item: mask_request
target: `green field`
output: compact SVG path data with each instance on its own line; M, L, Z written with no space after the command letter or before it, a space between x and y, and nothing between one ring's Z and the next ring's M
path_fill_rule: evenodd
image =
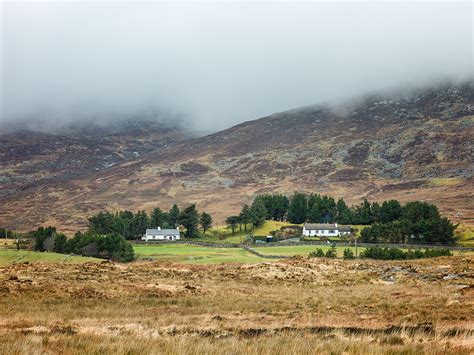
M162 244L148 245L136 244L133 246L138 260L146 260L167 261L181 263L197 264L248 263L271 262L279 259L268 259L257 256L241 248L219 248L180 244ZM49 252L18 251L9 249L11 250L0 250L0 266L5 266L13 263L30 262L78 263L81 263L102 260L90 257L72 256ZM320 247L325 252L331 247L328 245L290 245L288 246L255 247L252 248L264 255L299 256L307 257L310 253ZM343 250L348 247L337 246L336 249L338 257L342 257ZM473 253L468 251L453 251L453 254ZM366 248L358 247L359 254ZM350 248L355 252L354 247Z
M474 227L470 226L463 225L459 226L456 232L457 236L458 235L459 239L458 243L463 246L470 247L474 247Z
M212 264L228 262L229 263L257 263L265 260L246 251L240 248L214 248L179 244L171 245L134 245L134 250L139 260L150 258L154 260L160 260L184 263L201 264Z
M100 261L100 259L90 257L72 256L50 252L37 252L21 250L0 250L0 266L8 265L12 263L19 262L51 262L78 263L82 263L94 261Z
M196 240L209 242L224 243L240 243L244 241L247 233L244 230L240 231L238 227L233 236L230 229L224 226L217 226L212 228L207 232L205 236L196 239ZM256 236L265 236L270 235L270 231L278 230L282 227L286 226L295 225L288 222L284 222L268 220L262 225L254 229L253 234ZM246 230L250 231L251 227L252 226L248 225Z
M155 245L134 245L134 249L139 261L148 259L183 263L200 264L239 263L253 263L274 261L279 259L268 259L256 256L241 248L217 248L200 246L177 244L157 244ZM291 245L287 246L253 247L253 249L265 255L297 256L298 255L305 257L309 256L309 253L320 247L325 253L331 246L329 245ZM349 248L345 246L336 246L337 257L342 258L344 249ZM472 252L453 251L453 254L472 253ZM366 249L362 247L358 247L358 255ZM355 247L350 247L351 250L355 253Z

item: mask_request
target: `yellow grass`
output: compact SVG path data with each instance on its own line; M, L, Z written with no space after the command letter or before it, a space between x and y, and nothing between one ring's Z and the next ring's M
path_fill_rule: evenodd
M117 264L107 262L76 264L32 263L0 267L0 353L51 353L74 354L91 353L138 354L145 353L185 354L329 354L430 353L437 354L452 353L469 354L474 350L472 333L472 285L473 255L406 262L387 262L298 259L252 265L184 265L166 262ZM444 278L455 274L457 278Z
M461 225L457 227L456 233L459 237L458 243L464 246L469 247L474 247L474 227L469 225Z
M431 185L436 187L445 186L453 186L461 184L463 181L462 179L458 178L431 178L430 181Z
M93 262L100 261L100 259L90 257L74 256L49 252L39 252L20 250L21 251L11 249L5 250L0 249L0 266L8 265L14 263L48 262L53 263L78 263Z

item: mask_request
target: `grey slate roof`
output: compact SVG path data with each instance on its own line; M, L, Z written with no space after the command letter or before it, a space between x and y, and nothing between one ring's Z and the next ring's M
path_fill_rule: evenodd
M168 236L172 235L179 236L180 234L178 230L176 229L160 229L162 230L154 229L146 229L146 235L163 236Z
M306 230L332 230L347 231L351 231L350 226L346 225L342 225L338 224L336 228L336 224L319 224L309 223L305 223L305 225L304 225Z

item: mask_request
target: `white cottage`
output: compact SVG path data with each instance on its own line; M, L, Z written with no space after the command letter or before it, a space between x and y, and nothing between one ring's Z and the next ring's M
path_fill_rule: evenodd
M302 232L303 236L315 236L322 237L341 236L348 235L352 232L350 226L344 225L338 225L337 223L333 224L321 224L305 223L303 227L303 231Z
M180 239L180 235L179 228L173 229L161 229L161 227L157 227L157 229L146 229L146 233L145 234L141 239L145 241L164 240L168 240L172 241Z

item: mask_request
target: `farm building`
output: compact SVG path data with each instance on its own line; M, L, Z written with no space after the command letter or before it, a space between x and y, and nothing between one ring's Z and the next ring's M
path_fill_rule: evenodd
M319 237L323 236L327 237L348 235L352 232L350 226L344 225L338 225L337 223L333 224L321 224L305 223L303 227L303 231L302 232L303 236L319 236Z
M142 238L142 240L146 241L163 240L168 240L172 241L181 239L180 238L180 233L178 228L174 229L161 229L161 227L157 227L157 229L146 229L146 233L145 234Z

